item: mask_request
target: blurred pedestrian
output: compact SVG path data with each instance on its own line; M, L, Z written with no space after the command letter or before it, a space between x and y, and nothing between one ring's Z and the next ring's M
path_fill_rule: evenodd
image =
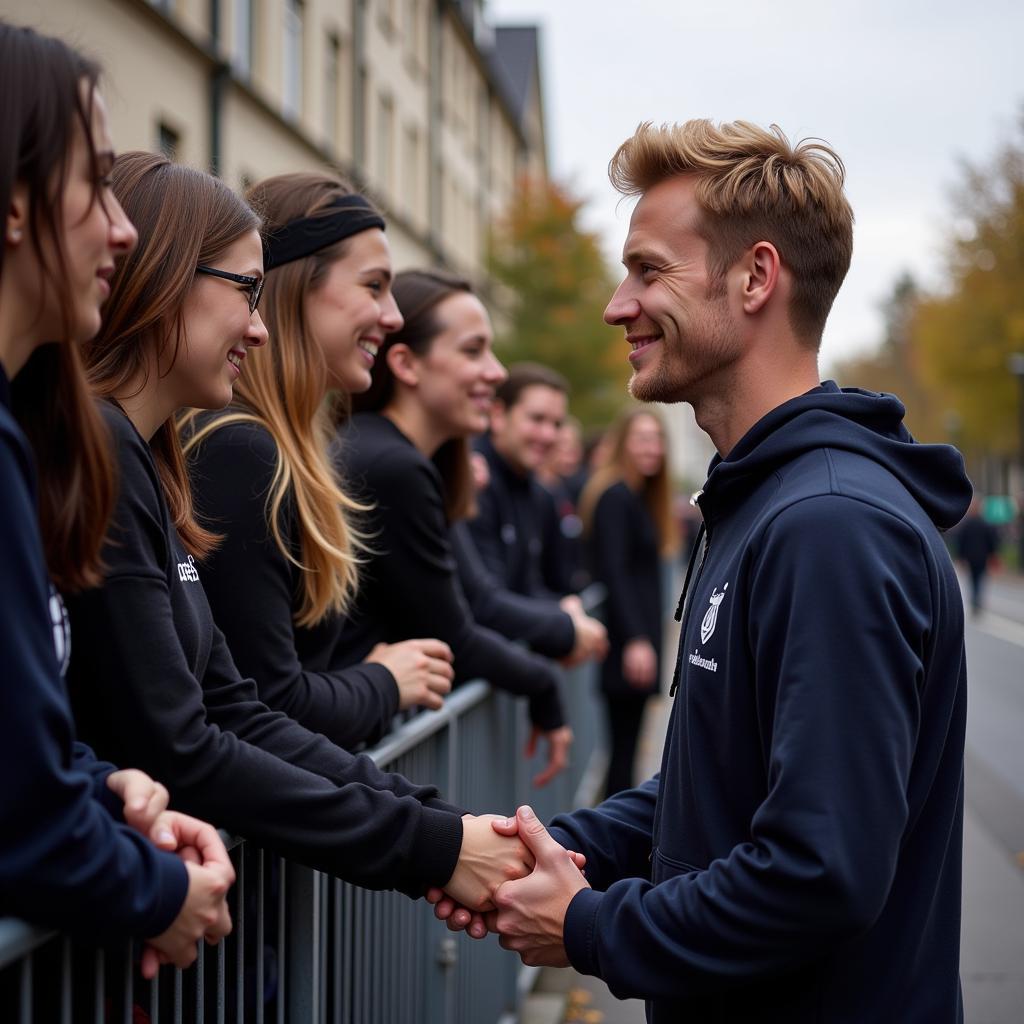
M984 519L980 499L974 498L967 515L956 530L954 541L957 555L968 568L970 583L970 598L972 613L978 615L982 609L985 580L999 550L999 538L995 527Z

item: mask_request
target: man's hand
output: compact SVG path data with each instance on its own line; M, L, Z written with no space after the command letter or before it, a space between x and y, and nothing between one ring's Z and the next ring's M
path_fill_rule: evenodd
M498 932L500 945L507 950L518 952L523 963L529 966L569 966L564 944L564 921L569 904L577 892L589 885L567 851L552 838L528 805L517 810L518 834L535 858L535 868L527 877L502 883L493 897L497 910L486 915L488 928Z
M545 768L533 778L534 788L542 788L568 766L568 752L574 738L570 726L563 726L551 731L545 732L534 726L531 732L525 751L526 758L532 758L536 752L538 739L543 737L548 745L548 759Z
M463 816L463 839L458 862L452 876L443 888L457 903L472 910L493 910L493 893L502 882L524 876L533 867L533 857L519 837L499 835L490 825L491 820L501 816L491 815L476 816L468 814Z
M144 977L153 978L161 964L171 963L179 967L187 967L196 958L196 943L203 937L212 945L231 932L231 921L225 899L228 890L235 880L235 872L229 856L216 830L207 823L175 811L165 811L159 817L170 838L170 849L185 861L189 877L188 895L176 919L165 932L147 942L142 952L141 969Z
M445 922L450 931L456 932L465 930L473 939L483 939L487 933L486 923L482 915L458 904L440 888L432 887L426 891L426 900L434 906L435 918ZM513 836L518 833L519 826L518 817L507 818L493 817L490 825L498 835ZM568 856L582 873L586 864L586 857L581 853L566 850Z
M174 838L163 816L169 801L168 789L138 769L124 769L112 772L106 779L108 788L117 795L124 805L123 814L125 823L149 839L160 848L173 851L175 847Z
M364 661L381 663L392 673L399 691L399 708L403 710L416 705L436 710L443 706L443 697L450 692L454 678L453 655L449 646L440 639L412 639L393 644L377 644Z
M657 670L657 655L651 643L645 638L637 638L630 641L624 646L622 657L622 669L624 678L630 686L641 689L647 688L656 682Z

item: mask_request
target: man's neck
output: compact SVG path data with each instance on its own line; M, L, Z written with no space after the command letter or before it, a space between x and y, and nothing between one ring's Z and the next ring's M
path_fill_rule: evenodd
M717 381L692 399L696 422L710 437L720 455L725 458L753 425L778 406L811 390L820 383L816 352L809 350L805 356L801 355L784 365L763 365L771 360L751 360L744 366L736 366L726 382Z

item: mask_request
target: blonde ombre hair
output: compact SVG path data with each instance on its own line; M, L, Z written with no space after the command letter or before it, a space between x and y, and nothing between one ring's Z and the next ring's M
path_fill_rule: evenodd
M277 463L267 498L267 524L283 556L303 571L302 601L294 619L299 626L312 627L330 613L343 614L354 598L365 541L353 524L353 518L368 511L344 492L328 453L347 396L332 392L324 397L328 372L321 348L308 328L304 298L322 283L332 262L346 254L348 239L321 250L268 271L260 310L272 341L263 352L249 354L245 374L236 381L232 407L199 426L192 413L181 424L189 435L185 452L191 451L215 430L233 423L257 423L269 431L277 446ZM247 200L263 214L268 234L293 220L316 215L338 197L354 191L334 176L296 172L266 179L248 191ZM292 499L299 528L300 554L297 558L282 530L287 499Z
M641 497L655 525L661 556L670 557L678 551L680 540L678 527L673 512L671 486L668 467L668 435L662 417L647 407L637 407L626 410L618 416L608 431L609 454L606 462L595 471L583 489L579 504L579 513L586 535L591 535L596 507L601 497L608 488L628 477L626 443L631 426L639 417L647 417L655 421L661 430L664 446L664 457L659 471L653 476L642 480Z
M697 230L709 245L709 271L715 284L723 282L725 273L748 248L760 241L772 242L794 278L789 318L796 335L817 346L833 302L851 263L853 239L853 213L844 193L845 169L840 157L823 141L807 139L792 145L777 124L766 129L743 120L719 124L703 119L657 126L645 121L618 149L609 163L609 176L614 187L624 195L640 195L662 181L683 174L695 174L695 197L703 215Z

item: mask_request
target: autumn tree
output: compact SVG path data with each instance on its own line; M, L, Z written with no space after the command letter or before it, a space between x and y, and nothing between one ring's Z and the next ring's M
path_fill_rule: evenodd
M602 320L603 309L615 288L596 236L580 226L582 202L557 183L522 181L509 209L496 225L491 244L490 267L500 285L498 326L498 353L506 363L530 360L543 363L562 373L571 382L571 410L588 426L605 426L626 401L626 384L630 375L621 328L609 328Z
M1024 110L1014 134L990 163L978 166L965 165L955 198L956 230L949 243L948 284L943 293L920 301L911 329L924 387L944 399L959 416L964 447L1008 459L1018 452L1019 443L1017 426L1018 402L1017 384L1007 367L1010 354L1024 351Z

